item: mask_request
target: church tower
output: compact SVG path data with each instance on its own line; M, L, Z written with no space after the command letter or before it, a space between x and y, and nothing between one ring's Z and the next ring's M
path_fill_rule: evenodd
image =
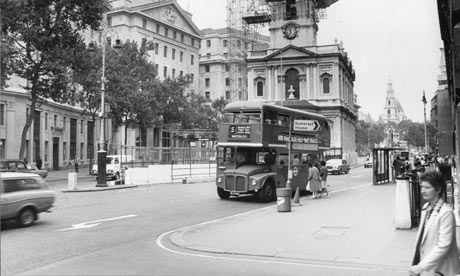
M395 97L392 83L390 78L388 83L387 94L385 102L384 113L382 117L385 124L386 123L393 122L397 124L398 123L403 120L405 120L408 118L404 115L404 111L401 105L396 97Z
M271 7L272 13L272 19L270 26L271 49L278 49L283 48L289 45L293 45L301 47L306 46L316 46L316 42L318 29L317 20L313 1L309 0L287 0L285 1L274 2Z

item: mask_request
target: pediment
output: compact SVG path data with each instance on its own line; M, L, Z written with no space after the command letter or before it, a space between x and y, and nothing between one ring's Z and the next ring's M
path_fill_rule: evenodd
M277 51L273 53L266 57L266 59L279 59L284 58L282 59L289 58L301 58L312 57L317 56L317 54L313 52L300 47L289 45L284 48Z
M199 29L193 22L188 14L174 2L168 2L170 3L161 4L155 3L157 5L145 6L137 11L142 13L166 24L167 25L171 25L182 31L199 36L201 36L201 33Z

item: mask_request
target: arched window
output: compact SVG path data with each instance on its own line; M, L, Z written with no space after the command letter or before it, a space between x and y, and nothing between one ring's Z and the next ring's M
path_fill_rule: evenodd
M291 68L286 71L285 93L285 99L289 99L290 96L295 98L295 99L299 99L299 72L295 69ZM291 95L292 92L292 96Z
M323 81L323 93L325 94L329 94L330 92L330 81L329 77L324 77L322 83Z
M257 82L257 95L258 97L262 97L263 95L263 83L264 82L261 81Z

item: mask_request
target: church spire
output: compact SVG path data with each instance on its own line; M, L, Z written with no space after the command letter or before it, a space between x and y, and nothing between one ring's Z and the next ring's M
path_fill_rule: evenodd
M391 79L391 76L390 76L388 84L387 93L387 98L391 97L392 99L394 96L394 92Z

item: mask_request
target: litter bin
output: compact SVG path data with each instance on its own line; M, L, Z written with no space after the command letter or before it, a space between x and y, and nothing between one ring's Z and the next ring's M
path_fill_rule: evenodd
M291 188L278 188L276 191L277 196L277 200L278 212L290 212L291 210L291 196L292 192Z

